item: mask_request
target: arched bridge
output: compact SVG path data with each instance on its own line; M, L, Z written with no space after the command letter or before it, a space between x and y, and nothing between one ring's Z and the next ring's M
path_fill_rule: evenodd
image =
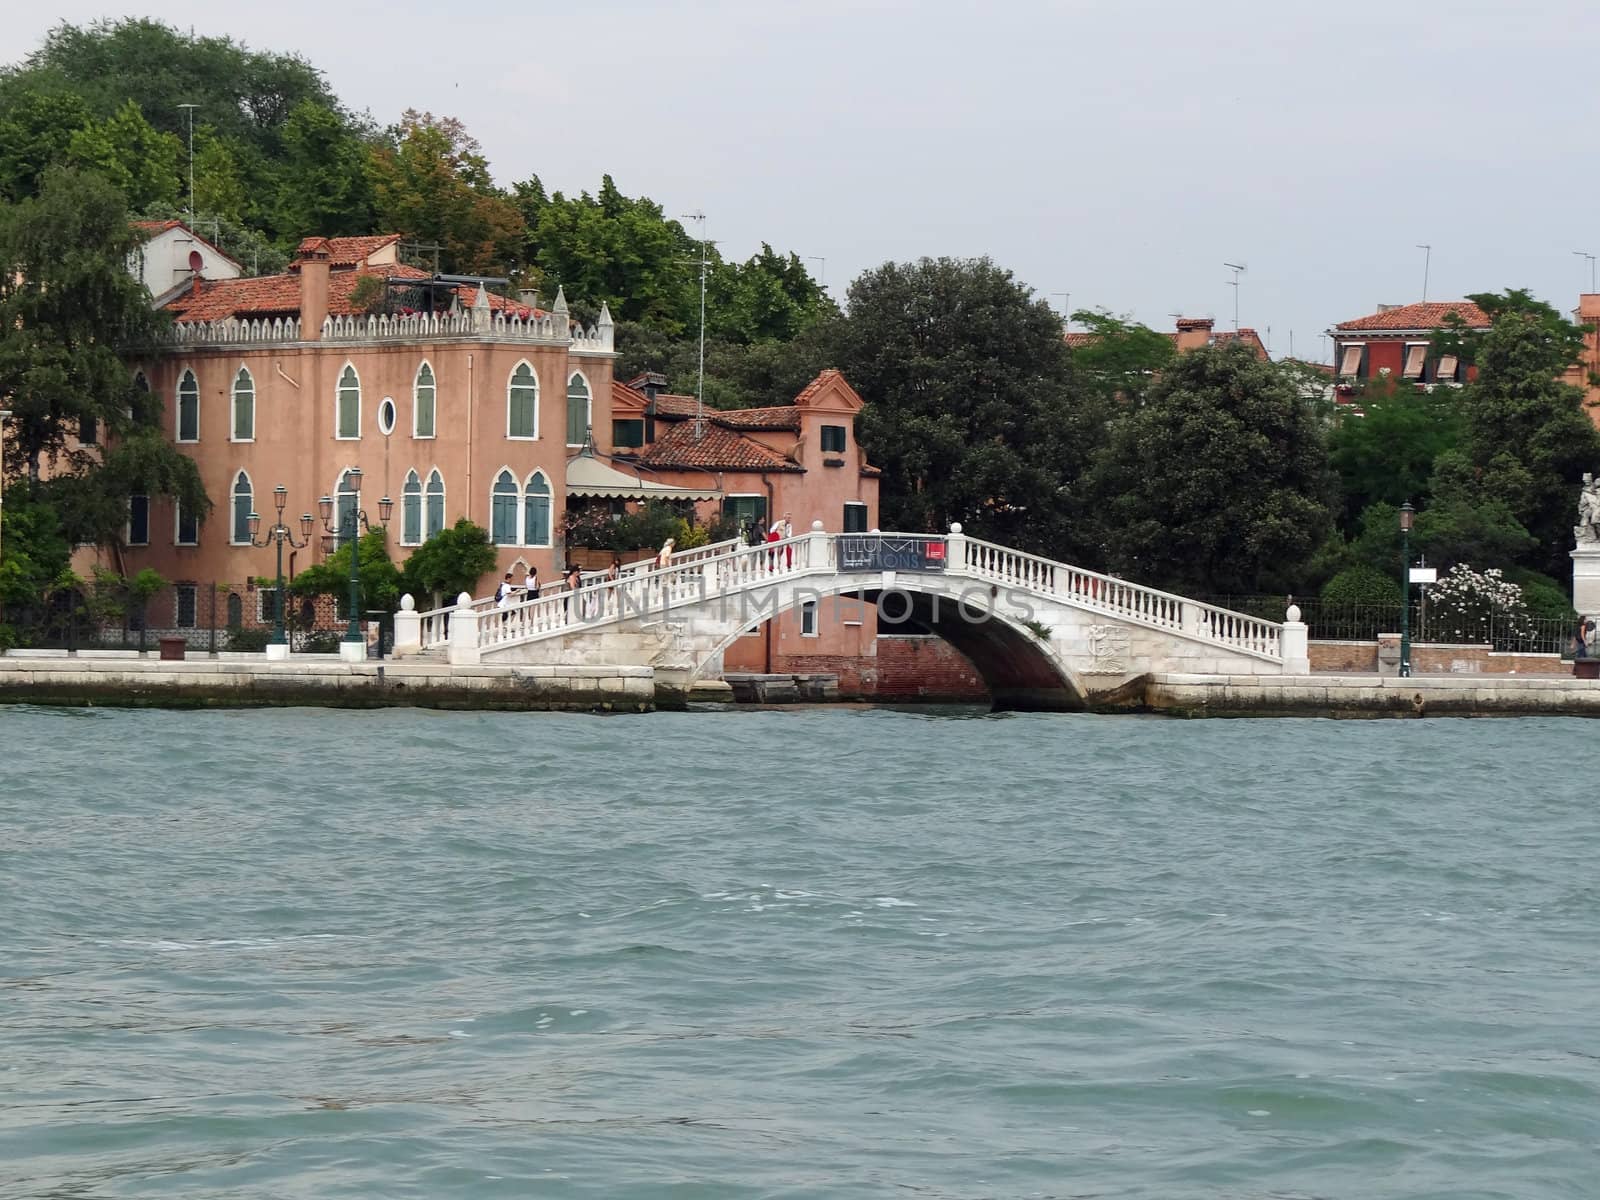
M982 673L999 707L1071 709L1110 699L1149 673L1308 674L1304 624L1267 621L972 538L955 525L948 536L891 533L831 534L819 530L755 548L728 542L683 555L662 571L641 563L617 580L591 578L576 591L555 590L505 608L463 595L456 606L420 613L406 607L396 618L396 652L446 658L453 664L649 665L655 668L659 688L686 691L697 679L721 677L723 651L745 630L810 601L877 607L881 624L916 619L961 649Z

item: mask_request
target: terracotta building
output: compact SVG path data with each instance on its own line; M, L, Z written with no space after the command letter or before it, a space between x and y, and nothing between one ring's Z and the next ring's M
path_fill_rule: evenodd
M1259 334L1252 328L1246 327L1233 331L1215 331L1215 318L1177 318L1175 330L1164 335L1173 342L1175 349L1180 353L1212 345L1225 345L1236 342L1249 348L1258 360L1267 361L1270 356ZM1078 348L1094 344L1100 335L1084 332L1066 332L1063 336L1069 348Z
M1347 402L1361 383L1388 373L1391 377L1426 385L1458 386L1472 377L1474 369L1462 365L1455 355L1438 355L1432 348L1433 337L1456 315L1472 330L1486 330L1490 324L1489 316L1475 303L1465 300L1380 306L1376 313L1340 323L1330 331L1334 344L1334 365L1338 382L1337 398Z
M1576 321L1584 327L1584 350L1581 360L1570 368L1564 377L1565 382L1584 389L1584 408L1593 423L1600 427L1600 388L1595 381L1600 375L1600 310L1600 294L1588 293L1579 295L1579 303L1573 314Z

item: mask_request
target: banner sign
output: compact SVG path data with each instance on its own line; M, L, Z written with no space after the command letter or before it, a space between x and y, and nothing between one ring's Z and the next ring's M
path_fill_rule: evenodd
M838 569L842 571L904 571L937 572L946 570L946 541L940 537L913 537L872 534L840 534L837 539Z

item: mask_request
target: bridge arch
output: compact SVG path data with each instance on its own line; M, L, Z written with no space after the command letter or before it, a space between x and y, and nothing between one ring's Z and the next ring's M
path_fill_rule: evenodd
M893 632L896 626L908 624L929 629L965 655L984 681L996 710L1037 711L1081 711L1087 707L1086 691L1075 673L1050 644L1017 618L979 600L980 592L952 592L949 581L939 575L903 575L887 590L879 583L864 588L862 579L837 576L827 579L806 579L773 587L781 603L755 619L732 619L713 646L698 655L688 679L691 684L711 668L746 630L798 610L803 601L859 596L860 602L878 612L878 633Z

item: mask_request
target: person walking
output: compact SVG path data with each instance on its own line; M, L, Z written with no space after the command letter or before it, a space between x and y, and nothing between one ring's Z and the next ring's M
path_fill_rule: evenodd
M563 607L566 618L570 622L573 606L573 598L579 588L581 581L581 570L573 563L568 561L563 579L566 590Z
M522 587L527 600L534 600L539 598L540 589L536 565L530 564L526 568L525 575Z

